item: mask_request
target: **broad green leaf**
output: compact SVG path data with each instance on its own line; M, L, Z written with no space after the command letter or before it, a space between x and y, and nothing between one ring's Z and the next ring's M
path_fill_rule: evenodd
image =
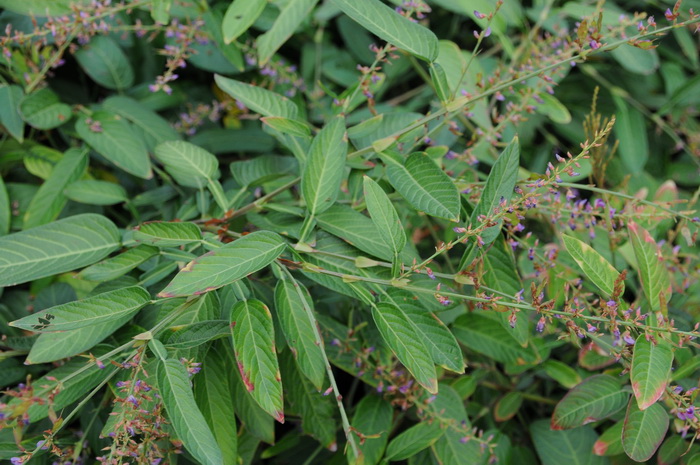
M106 99L102 104L103 108L128 120L132 123L134 129L142 134L149 150L152 151L159 144L168 141L180 140L182 137L166 120L140 102L128 97L119 95L115 95Z
M610 55L626 70L632 73L643 75L649 75L654 73L659 66L659 58L656 50L645 50L628 44L624 44L610 51Z
M383 299L392 303L403 311L408 318L415 326L415 338L421 339L428 349L434 363L445 368L457 373L464 373L465 366L461 349L451 332L437 316L422 306L411 293L395 288L388 288Z
M576 262L587 277L607 296L611 296L614 292L615 283L619 276L619 272L599 253L587 244L571 236L562 234L562 238L566 249ZM625 289L624 288L624 283L619 284Z
M287 118L292 120L297 119L299 111L296 105L286 97L266 89L224 77L219 75L215 75L215 81L219 88L252 110L264 116L274 116Z
M488 177L479 202L473 210L470 220L472 227L476 227L483 222L478 218L491 216L503 200L509 202L513 194L518 172L520 155L519 140L516 136L508 145L495 162ZM480 234L485 245L490 244L500 233L502 221L498 221L497 225L487 228Z
M188 305L187 311L171 322L171 328L177 328L183 326L191 325L199 322L217 319L222 315L218 294L209 292L196 298L193 303L191 299L177 299L175 303L171 304L173 309L180 307L180 302L184 305ZM167 311L165 306L161 305L161 311Z
M186 369L178 360L169 359L157 364L156 374L158 389L169 420L177 438L181 440L184 446L199 463L210 465L219 465L223 463L222 452L203 415L197 406L191 387L190 379Z
M262 66L267 63L273 55L292 35L299 26L307 17L318 1L319 0L290 0L283 8L271 28L257 39L258 59L258 64Z
M114 90L121 90L126 89L132 86L134 82L134 72L126 55L117 44L114 40L107 36L98 35L90 39L89 43L80 47L74 55L79 64L88 75L97 83L104 87Z
M604 431L594 444L593 449L593 454L600 456L615 456L624 453L621 437L622 435L622 430L624 425L622 421L619 421L611 427Z
M158 249L147 245L142 245L131 248L120 254L97 263L86 268L80 272L79 276L88 281L96 281L100 282L113 280L128 273L140 265L158 254Z
M658 465L671 465L677 462L678 459L685 454L689 447L689 443L681 437L677 435L670 435L659 448L657 457Z
M545 361L542 367L545 373L564 387L568 389L571 389L582 381L580 374L573 368L567 364L553 359Z
M169 141L156 146L154 155L165 167L167 171L175 180L179 184L186 187L201 188L205 187L211 179L213 179L218 168L218 161L214 155L195 145L184 141Z
M132 315L150 302L150 295L143 287L134 286L106 292L84 299L59 305L33 314L10 323L9 325L30 331L41 332L51 332L71 330L93 325L104 324Z
M609 464L608 458L596 456L592 452L593 446L597 438L597 434L590 426L586 426L569 430L551 430L547 420L538 420L531 424L530 431L534 445L542 465L605 465Z
M298 164L295 158L287 156L261 155L251 159L242 161L237 161L230 164L230 171L236 181L242 186L256 186L279 178L286 175L296 174L298 171Z
M518 412L523 401L522 393L518 391L511 391L497 401L493 411L494 419L499 422L510 420Z
M624 422L622 433L622 442L625 453L632 459L637 462L645 462L652 457L661 444L665 437L669 426L669 418L665 408L658 404L654 404L644 410L639 410L636 403L633 399L629 404Z
M144 142L135 132L131 125L119 116L103 111L94 112L91 117L81 116L76 123L76 130L79 136L95 150L113 164L127 172L141 178L148 179L152 177L151 167L147 149Z
M314 323L310 320L305 306L309 311L313 311L313 302L307 290L302 284L285 279L279 279L275 291L275 306L280 325L291 351L300 370L313 384L316 390L321 390L326 376L326 368L323 353L323 348L316 344Z
M430 66L430 75L434 85L436 94L441 102L444 104L451 100L451 93L444 68L438 62L433 62Z
M78 180L68 185L63 192L68 199L81 203L93 205L112 205L126 202L128 198L126 191L121 185L111 182L95 180Z
M24 166L28 172L44 180L48 179L55 166L63 157L63 153L45 146L40 145L36 145L28 148L23 158Z
M566 106L554 96L548 93L540 93L539 97L542 103L538 103L536 109L537 113L547 116L552 122L563 125L571 123L572 118L571 114Z
M88 165L87 151L83 149L69 149L56 165L48 179L42 184L30 203L24 218L23 228L27 229L51 222L57 218L67 202L63 192L66 186L80 178L84 173Z
M394 438L389 444L386 451L385 458L391 461L395 461L404 460L433 445L445 432L438 422L431 423L427 422L421 422L411 427Z
M388 179L395 189L414 207L432 216L443 218L453 221L459 221L460 206L459 193L449 177L424 153L417 152L410 155L403 164L394 156L385 154L382 158L387 166L387 175Z
M336 440L337 425L333 415L336 408L333 396L327 396L314 387L301 371L299 364L294 362L286 351L281 359L285 384L285 393L286 399L292 408L301 415L302 430L315 438L327 449L333 450L337 447Z
M165 297L196 295L211 291L242 278L267 266L281 254L286 244L280 236L268 231L258 231L242 237L219 248L205 254L187 264L158 296Z
M40 17L47 16L55 16L68 15L74 13L73 4L87 4L90 0L25 0L21 2L14 0L0 0L0 7L19 14L29 16L31 15Z
M380 237L393 252L395 258L398 256L405 246L407 241L405 232L397 213L389 198L382 188L374 181L365 175L363 182L365 201L369 212L373 222L377 228Z
M603 374L591 376L569 391L558 403L552 416L551 423L551 429L570 429L606 418L620 410L625 406L629 398L629 393L621 389L620 383L613 376Z
M378 464L383 455L388 441L388 437L391 430L393 411L391 405L380 397L373 395L366 395L357 405L353 416L351 422L352 427L362 434L370 437L358 445L362 454L363 462L353 455L352 449L348 448L348 463L353 464L374 465Z
M654 404L664 393L670 378L674 355L670 344L662 339L658 338L656 343L647 340L643 333L637 339L634 345L634 351L630 376L632 387L639 409L644 410Z
M231 382L233 386L233 396L236 414L239 418L244 429L260 440L270 444L275 443L275 426L274 419L263 410L248 393L244 383L241 378L240 372L236 367L237 363L229 349L227 367L230 374ZM240 450L240 441L239 443L239 452Z
M22 143L24 139L24 123L19 112L19 102L23 99L24 95L22 88L16 85L6 85L4 84L0 86L0 125L4 126L8 133L18 141Z
M391 303L382 302L372 306L372 316L384 340L400 361L411 373L419 384L432 393L437 392L437 381L435 368L429 351L421 339L416 337L417 328L414 322L397 306Z
M499 321L477 313L469 313L460 316L455 320L452 331L458 341L470 349L483 354L502 363L529 363L537 360L538 356L530 347L524 348L510 335L509 330L503 327Z
M261 121L277 131L295 136L304 137L311 137L311 131L308 125L300 121L281 117L262 117Z
M308 209L313 216L326 210L334 204L340 189L340 184L344 176L344 168L347 151L347 137L343 116L337 116L325 125L314 139L311 145L307 162L302 175L301 186L301 191Z
M140 242L148 243L161 248L178 246L202 241L202 237L200 229L194 223L186 222L150 222L137 226L134 230L133 239Z
M95 214L81 214L17 233L0 237L0 286L10 286L76 269L100 260L119 247L120 236L116 227L110 220L103 216Z
M253 24L263 11L267 2L266 0L234 0L229 5L223 19L222 25L222 29L224 40L227 44L235 40L249 28Z
M374 34L380 38L420 58L430 62L434 61L438 55L438 42L436 36L428 29L409 20L378 0L333 0L334 4L338 6L344 13Z
M614 93L612 94L616 109L616 119L614 129L615 135L619 142L618 151L621 160L627 172L634 174L638 174L643 172L649 155L649 147L646 127L643 115L637 110L631 107L619 96Z
M172 5L172 0L153 0L151 11L151 15L154 21L164 25L169 23L170 15L170 9Z
M9 233L11 224L11 210L10 201L6 187L1 175L0 177L0 236L3 236Z
M664 307L672 295L672 289L668 271L662 259L660 248L649 232L633 221L628 222L628 229L630 238L637 262L639 275L643 289L649 303L651 310L657 310Z
M222 320L208 320L194 323L183 328L175 332L167 339L166 343L167 347L177 349L187 349L199 346L207 342L228 336L230 333L229 322Z
M25 96L19 104L19 110L24 120L30 125L38 129L48 130L60 126L66 122L71 118L72 111L70 106L61 102L57 94L48 88L44 88Z
M238 455L237 450L237 431L230 379L224 357L214 347L208 351L202 365L202 371L195 377L194 390L195 399L210 429L213 433L221 451L224 464L237 462Z
M258 300L252 299L238 302L234 306L230 315L231 329L234 351L240 373L248 392L263 409L280 423L284 422L282 384L275 347L275 338L272 317L268 307Z

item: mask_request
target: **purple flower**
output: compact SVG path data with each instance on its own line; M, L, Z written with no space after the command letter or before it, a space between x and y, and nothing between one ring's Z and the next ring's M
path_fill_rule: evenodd
M489 37L491 35L491 31L492 32L490 27L487 27L487 28L484 33L484 37Z
M10 460L11 464L14 465L20 465L24 462L23 461L21 458L17 457L12 457Z
M474 16L478 19L483 19L487 16L483 14L476 10L474 10Z
M681 420L691 420L694 418L695 414L695 406L691 406L684 410L680 410L676 413L677 417Z

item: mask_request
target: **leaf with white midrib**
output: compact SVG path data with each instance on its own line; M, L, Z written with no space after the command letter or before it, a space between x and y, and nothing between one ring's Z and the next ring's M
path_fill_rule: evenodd
M547 420L539 420L530 425L530 430L536 451L543 465L607 465L609 462L607 458L597 456L592 453L593 446L598 436L590 426L585 426L569 430L551 430Z
M263 66L284 43L288 40L314 7L319 0L292 0L287 2L270 29L257 38L258 60L258 65Z
M628 407L624 422L622 433L622 442L625 453L632 459L637 462L645 462L652 457L660 445L666 435L669 424L668 414L663 406L655 403L645 410L638 410L635 400L631 400Z
M633 391L640 410L644 410L656 402L664 393L670 377L674 356L671 346L665 341L659 338L656 343L647 340L646 335L642 334L637 339L634 346L634 351L630 376Z
M364 185L364 192L366 204L372 220L379 231L381 239L392 249L394 256L398 256L406 244L406 236L404 230L397 213L390 200L382 188L374 181L370 177L365 176L363 181Z
M152 244L158 247L175 247L202 241L202 235L198 226L190 222L150 222L141 225L134 229L133 238L137 241Z
M255 86L218 75L215 75L215 82L222 90L241 102L247 107L256 112L264 116L277 116L292 119L298 119L298 115L299 111L295 103L291 101L286 97L258 86Z
M574 237L562 234L562 238L567 251L572 256L586 276L604 293L608 296L613 295L615 282L619 276L619 272L601 255L589 245ZM620 285L624 286L624 282Z
M663 262L659 260L658 254L658 247L655 241L649 232L634 222L630 220L628 227L631 242L638 265L638 271L644 293L652 310L658 310L661 306L661 298L666 303L670 298L672 293L672 289L669 277L669 273Z
M557 405L551 419L551 425L553 429L565 429L574 428L595 421L603 419L622 409L628 401L629 393L621 389L620 384L612 377L608 375L596 375L586 379L571 390Z
M218 161L214 155L199 147L191 143L183 141L168 141L158 145L155 149L154 156L164 165L166 169L175 179L179 184L188 187L200 188L205 186L213 177L218 167Z

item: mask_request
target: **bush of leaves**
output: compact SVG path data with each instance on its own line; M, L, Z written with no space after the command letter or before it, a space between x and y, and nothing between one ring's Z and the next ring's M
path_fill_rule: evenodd
M557 464L700 463L697 402L700 297L697 205L700 189L698 2L650 2L645 13L636 2L483 1L275 0L1 0L0 171L0 459L9 463L202 464Z

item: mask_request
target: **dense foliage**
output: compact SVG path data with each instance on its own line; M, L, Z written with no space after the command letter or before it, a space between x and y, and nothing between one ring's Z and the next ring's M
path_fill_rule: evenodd
M700 463L698 399L700 287L697 203L700 196L700 87L697 0L649 2L645 13L638 2L438 0L404 2L372 0L2 0L0 115L0 459L10 463L273 464L409 463L414 465Z

